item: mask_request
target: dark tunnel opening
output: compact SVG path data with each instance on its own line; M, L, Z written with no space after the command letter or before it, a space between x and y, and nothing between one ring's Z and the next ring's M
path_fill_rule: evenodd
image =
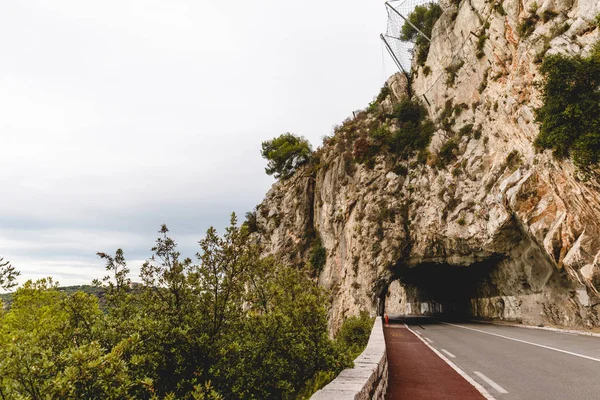
M498 290L492 282L492 273L498 266L498 260L489 260L465 266L458 266L445 263L425 263L412 267L400 267L395 270L394 280L398 284L393 291L402 293L389 293L390 287L384 299L384 308L386 313L392 315L430 315L449 320L464 320L474 318L474 312L472 299L484 296L489 297L498 295Z

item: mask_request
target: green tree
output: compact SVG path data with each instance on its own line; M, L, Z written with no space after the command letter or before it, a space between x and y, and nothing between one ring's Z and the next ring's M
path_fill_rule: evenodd
M268 165L265 170L268 175L273 175L278 179L285 179L294 174L298 167L307 163L311 159L312 153L312 149L309 143L304 137L300 137L290 133L286 133L276 138L262 143L261 155L268 161Z
M438 20L442 13L441 7L436 3L430 3L423 5L418 5L408 16L408 21L404 23L401 29L400 39L404 41L411 41L415 43L415 51L418 64L423 65L426 61L429 50L430 44L429 40L419 33L415 27L430 38L431 36L434 24Z
M16 279L20 274L20 272L15 270L15 269L8 261L4 261L4 259L0 257L0 289L6 290L17 286Z
M536 121L540 123L540 133L535 143L542 148L553 149L555 156L561 158L572 156L575 163L583 168L600 162L600 47L598 44L590 57L553 55L546 58L540 69L543 76L542 91L543 106L537 109Z

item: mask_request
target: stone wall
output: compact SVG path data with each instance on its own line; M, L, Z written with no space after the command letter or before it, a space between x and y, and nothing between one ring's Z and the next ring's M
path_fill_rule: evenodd
M388 380L388 367L385 342L381 317L377 317L374 324L367 346L363 353L354 360L354 368L344 370L331 382L312 396L311 399L318 400L341 400L384 399L387 388Z

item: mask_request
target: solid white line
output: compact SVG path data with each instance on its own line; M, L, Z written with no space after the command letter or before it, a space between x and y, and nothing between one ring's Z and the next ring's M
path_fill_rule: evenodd
M477 371L473 372L498 392L502 394L505 394L509 392L505 390L505 389L489 378L482 373Z
M426 340L430 343L434 343L432 340L426 337L424 337L425 339Z
M503 335L476 329L459 325L448 323L443 321L442 323L459 328L465 329L498 337L530 345L554 351L566 354L575 356L597 362L600 362L600 359L560 349L544 345L515 338Z
M456 358L457 357L448 351L444 349L441 349L441 351L448 355L448 356L452 358Z
M426 342L423 338L418 335L406 324L404 324L409 331L411 332L437 355L444 361L460 375L479 391L487 400L496 400L485 388L472 378L465 372L436 349Z

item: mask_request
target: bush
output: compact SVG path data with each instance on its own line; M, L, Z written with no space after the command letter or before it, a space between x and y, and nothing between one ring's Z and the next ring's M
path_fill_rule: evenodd
M598 14L595 18L595 22L598 28L599 27L600 29L600 14Z
M460 61L456 63L452 63L452 64L445 68L445 70L447 73L446 85L449 87L453 87L455 83L456 78L458 71L462 68L464 64L464 60L460 60Z
M438 20L442 13L441 7L436 3L427 3L429 4L416 6L413 12L408 15L408 20L422 32L430 38L434 24ZM426 61L429 52L430 42L425 38L407 22L405 22L401 29L400 39L404 41L414 41L415 45L415 53L418 64L423 65Z
M286 179L293 175L297 168L311 160L312 153L312 149L309 143L304 137L300 137L290 133L286 133L278 137L262 143L262 149L261 153L262 157L268 160L268 165L265 170L268 175L273 175L278 179Z
M476 56L479 60L480 59L485 55L484 49L486 40L487 40L489 36L484 33L479 36L479 37L477 41L476 48Z
M442 146L439 151L436 164L438 168L443 168L456 158L456 154L455 153L458 148L458 141L454 138L453 138L446 141Z
M370 317L368 313L363 311L358 317L353 316L345 320L335 339L337 343L349 353L352 354L352 358L355 358L362 353L367 344L373 327L374 319Z
M319 236L317 236L313 243L309 258L309 261L312 271L317 274L322 271L326 263L326 249L323 247L322 242Z
M543 12L542 17L543 22L547 22L553 19L558 15L555 11L548 9L547 9Z
M517 26L517 31L520 37L525 38L531 35L535 29L535 26L540 19L538 15L534 13L532 13Z
M600 48L598 44L590 57L553 55L545 59L540 69L543 76L542 89L543 106L536 110L536 122L540 123L540 133L534 144L543 149L553 149L554 155L559 158L571 156L578 166L583 167L598 163L600 158Z

